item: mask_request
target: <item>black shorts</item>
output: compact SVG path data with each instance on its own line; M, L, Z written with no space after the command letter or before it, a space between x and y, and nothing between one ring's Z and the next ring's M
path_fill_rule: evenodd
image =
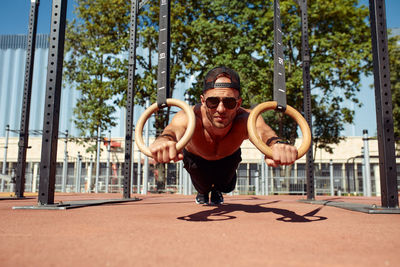
M226 193L233 191L236 185L237 176L236 171L241 160L241 150L240 148L231 155L219 160L213 160L215 161L208 160L189 152L184 149L183 152L184 157L183 160L185 169L187 170L191 177L192 182L195 188L199 193L206 194L211 191L212 185L218 191Z

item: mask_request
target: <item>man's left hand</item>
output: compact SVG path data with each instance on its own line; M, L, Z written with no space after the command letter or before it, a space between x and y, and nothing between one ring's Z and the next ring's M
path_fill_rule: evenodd
M265 162L266 162L268 166L274 167L278 167L280 165L290 165L294 163L297 158L297 148L294 146L286 144L278 143L275 144L271 146L273 157L271 158L265 158Z

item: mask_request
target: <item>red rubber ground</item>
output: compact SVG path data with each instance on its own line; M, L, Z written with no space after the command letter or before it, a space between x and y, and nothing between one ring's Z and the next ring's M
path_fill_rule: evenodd
M182 266L382 266L400 266L400 215L382 215L361 213L332 207L299 203L303 196L225 196L225 204L218 206L203 206L194 204L194 196L163 194L146 196L136 195L141 201L64 210L12 210L13 206L35 205L37 200L33 198L18 200L0 200L0 266ZM61 201L89 199L112 199L121 198L121 194L92 194L72 195L56 195L56 202ZM380 198L317 197L319 200L326 199L380 205Z

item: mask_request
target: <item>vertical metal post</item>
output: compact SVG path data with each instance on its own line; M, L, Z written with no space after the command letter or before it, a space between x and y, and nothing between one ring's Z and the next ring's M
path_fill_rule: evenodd
M260 176L261 172L258 172L257 176L256 174L254 178L255 184L255 193L256 195L260 195L259 184L260 186L260 179L261 181Z
M75 166L76 171L75 176L75 191L76 193L80 193L80 185L81 185L80 181L81 177L80 173L81 167L81 156L79 150L78 152L76 162L76 168Z
M185 168L185 170L187 174L187 181L188 191L188 195L192 195L192 190L193 192L192 187L193 189L191 179L189 174L186 170Z
M9 192L13 192L14 191L15 193L15 183L13 181L15 178L15 170L13 167L11 170L11 179L10 188Z
M183 194L183 189L182 191L183 187L183 161L180 161L179 164L179 177L178 188L178 192L179 194Z
M20 128L18 147L18 159L16 171L16 182L15 193L17 197L23 197L25 184L26 158L29 135L29 124L31 100L32 86L34 63L35 50L37 26L37 19L39 3L39 0L31 0L31 3L29 19L29 28L26 60L24 84L24 91L23 95Z
M149 166L149 160L148 156L145 155L144 157L143 176L143 188L144 194L146 194L148 190ZM149 129L150 119L149 119L146 124L145 127L145 143L148 148L149 145ZM148 98L146 101L146 109L150 106L150 102Z
M186 170L185 168L183 172L184 174L184 195L189 195L189 189L190 181L189 174Z
M132 143L131 153L132 157L131 155L131 168L130 173L131 171L130 184L130 188L131 186L130 192L133 193L134 177L135 176L134 171L134 154L135 154L134 150L135 144L134 139ZM132 136L134 136L134 132L132 132Z
M186 169L183 168L182 177L182 187L183 195L187 195L187 173Z
M6 128L5 147L4 145L4 156L3 160L2 173L3 175L7 175L6 174L7 167L6 169L7 161L7 154L8 148L9 130L9 125L7 125ZM3 192L4 192L5 180L3 179L1 180L0 191Z
M248 195L249 190L250 180L251 179L250 172L250 165L248 162L246 165L246 178L245 191Z
M365 170L365 182L366 196L369 197L371 196L371 174L370 161L369 152L368 135L368 131L363 129L364 152L364 156Z
M138 152L138 160L137 177L137 191L139 195L141 192L141 183L142 175L141 171L142 167L141 162L141 153L139 149Z
M97 133L97 147L96 164L96 169L95 186L95 193L98 193L99 191L99 184L100 166L100 153L101 135L101 128L99 125Z
M264 157L265 156L261 155L261 165L260 163L261 171L261 195L265 195L265 166Z
M33 179L32 186L32 192L35 193L37 189L37 183L39 163L34 163L33 170L33 174L32 181Z
M376 196L381 196L381 189L379 175L379 165L374 165L373 167L373 171L375 179L375 192Z
M303 72L303 82L304 112L305 118L308 123L312 134L312 124L311 101L310 76L310 51L308 37L308 28L307 5L307 0L298 0L300 7L301 11L302 39L302 50ZM315 199L314 169L313 150L313 143L311 137L311 145L306 155L306 166L307 188L307 199L311 200Z
M32 175L33 173L32 162L28 162L27 167L28 173L25 184L25 189L29 192L32 192ZM28 186L27 188L26 186L27 184Z
M68 131L67 129L65 133L64 150L64 158L63 167L62 178L62 182L61 191L64 192L66 191L66 186L68 171L68 148L67 150L68 144Z
M6 131L5 134L6 134L5 139L4 154L2 170L2 174L5 175L6 175L7 156L8 148L9 133L10 129L9 130L9 125L7 125L5 131Z
M341 171L342 169L341 176L341 180L342 188L343 192L347 192L349 191L348 187L349 189L349 183L347 183L347 179L345 179L346 175L346 170L345 165L346 164L342 163L342 166Z
M366 196L366 179L365 162L365 158L364 153L365 155L364 148L364 147L361 148L362 162L362 184L363 192L363 196Z
M83 158L78 151L79 164L78 167L78 185L77 187L78 191L76 192L81 193L82 176L82 160Z
M109 182L110 168L110 163L111 145L111 130L109 130L107 145L107 162L106 171L105 192L108 193L109 191Z
M91 190L92 184L91 186L92 181L92 177L93 163L93 155L90 155L90 161L88 173L88 179L87 192L90 193L91 191Z
M64 49L65 29L66 22L67 0L53 0L52 11L50 40L47 78L46 85L46 95L44 112L43 129L41 157L40 173L39 196L39 205L54 204L55 177L56 171L56 164L59 118L60 111L61 89Z
M381 185L381 201L383 207L394 208L399 206L395 149L392 104L389 62L386 21L385 4L385 0L370 0L370 16L371 28L374 71L374 77L378 138L379 161Z
M268 192L269 185L268 181L269 175L269 167L264 161L265 175L265 195L269 195L269 190Z
M134 103L134 83L136 67L136 45L137 40L136 36L137 28L137 16L139 8L139 0L131 0L130 34L129 45L129 51L128 74L128 86L126 106L126 117L125 140L125 155L123 191L123 198L130 198L131 192L131 170L132 166L133 142L133 133Z
M334 196L334 186L333 171L333 163L331 158L329 165L330 173L330 186L331 196Z

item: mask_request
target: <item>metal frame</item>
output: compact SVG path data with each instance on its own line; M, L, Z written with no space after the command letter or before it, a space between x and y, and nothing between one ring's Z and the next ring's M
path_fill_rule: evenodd
M46 94L44 112L42 144L40 170L39 194L38 199L39 205L43 205L54 204L55 179L58 133L60 107L62 74L64 54L64 48L67 2L67 0L53 0L52 10L50 39L49 48L48 65L46 87Z
M141 8L150 0L131 0L131 9L130 28L129 51L128 76L128 88L127 92L126 115L125 144L125 157L123 175L124 175L123 190L123 198L129 199L131 195L131 186L133 173L132 169L133 167L134 145L134 100L135 90L134 85L136 66L136 58L137 36L137 17Z
M381 190L381 201L383 207L394 208L399 207L396 163L395 150L395 144L393 123L392 100L390 78L388 46L386 20L385 5L385 0L370 0L370 17L372 41L372 48L374 71L374 78L377 125L379 159Z
M312 129L311 95L310 80L310 52L308 36L308 25L307 4L307 0L298 0L298 4L300 5L302 34L302 50L303 84L303 101L304 116L306 120L309 125L310 129ZM311 200L315 198L315 190L314 171L313 148L313 142L311 137L311 144L310 148L307 152L306 157L306 164L307 186L307 199Z
M398 209L398 198L396 172L390 77L389 69L385 5L385 0L370 0L371 29L374 66L375 89L377 112L378 138L382 195L382 206L378 209L390 213L396 213ZM46 87L46 95L44 115L38 204L37 209L42 209L46 206L53 210L55 206L66 207L62 203L54 204L55 177L61 90L67 0L53 0L48 68ZM20 151L18 164L20 173L17 177L17 183L16 196L22 196L24 191L24 178L27 142L28 138L29 114L31 88L37 15L39 1L31 1L30 34L28 52L24 91L23 112L21 122L21 130L19 146ZM97 205L106 203L130 201L139 199L129 199L130 193L130 175L132 147L133 117L133 86L135 69L137 13L139 7L143 6L147 1L142 1L139 5L137 0L132 0L131 35L129 66L129 79L128 100L130 112L127 121L126 137L130 143L126 145L125 163L124 200L113 200L95 201ZM310 88L309 63L310 58L308 46L306 9L307 5L307 0L299 0L302 11L302 22L303 70L305 70L303 74L306 117L311 126ZM307 193L308 199L314 199L312 151L307 156L309 165L307 171L308 178ZM160 0L160 30L162 25L165 13L162 9L170 8L170 0ZM170 44L168 34L165 38L160 36L160 41L159 51L168 50ZM94 204L89 202L68 203L67 207L80 207ZM167 87L168 76L161 69L163 76L159 77L159 87L164 83ZM165 63L168 71L169 59ZM166 22L169 29L169 17Z
M38 9L40 2L39 0L31 0L29 20L29 31L27 41L27 51L25 71L24 86L22 105L20 128L18 148L18 159L16 173L16 180L15 195L18 199L24 197L26 164L26 158L29 135L29 126L30 112L32 88L32 84L34 65L35 49L37 29L37 23Z
M137 18L139 5L138 7L139 1L135 0L131 0L131 17L130 24L131 22L129 45L130 43L129 52L128 79L127 103L126 104L126 120L125 143L125 154L124 175L124 179L123 198L130 198L131 190L131 179L132 159L134 151L133 146L133 133L134 127L133 123L134 113L134 84L136 65L136 46L137 38L136 34L137 30Z
M326 206L330 206L338 208L346 209L347 210L361 212L371 214L400 214L400 209L396 208L391 208L379 207L375 205L362 204L358 203L348 203L339 201L319 200L310 200L312 201L306 200L299 200L299 202L311 204L314 204Z
M46 88L46 94L44 114L42 144L40 171L40 178L38 202L37 206L12 207L16 209L65 209L112 203L118 203L130 201L137 201L137 198L129 198L130 194L130 164L128 164L128 173L124 180L124 199L78 201L68 202L68 204L62 203L54 203L56 163L58 133L61 93L61 89L63 62L65 34L67 4L67 0L53 0L51 24L50 42ZM133 62L130 71L132 81L130 89L131 93L131 101L133 102L133 80L135 67ZM132 15L134 22L134 27L136 27L136 11ZM132 4L137 8L137 0L132 0ZM136 49L136 42L131 47L131 51ZM133 55L131 63L135 60L135 53L132 51ZM132 105L132 113L131 119L133 118L133 103ZM136 39L134 34L133 39ZM130 155L128 161L130 160Z
M374 78L378 139L379 161L381 189L381 206L349 203L329 201L317 201L312 199L300 200L302 202L314 204L320 204L328 206L332 206L349 210L374 214L400 214L398 195L397 175L395 149L395 144L393 124L392 101L390 79L389 60L386 23L385 4L385 0L370 0L369 4L370 12L371 34L374 71Z

